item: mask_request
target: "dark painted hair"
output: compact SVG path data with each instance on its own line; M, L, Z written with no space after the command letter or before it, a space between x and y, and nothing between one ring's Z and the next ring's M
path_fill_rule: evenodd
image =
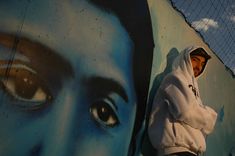
M94 4L100 8L105 10L106 12L110 12L116 15L129 34L130 37L134 43L133 69L134 83L137 96L137 109L134 128L131 142L132 146L130 147L133 151L131 153L135 150L136 137L141 128L144 121L146 111L149 86L151 71L153 55L153 49L154 45L153 38L151 20L147 0L90 0L90 2Z

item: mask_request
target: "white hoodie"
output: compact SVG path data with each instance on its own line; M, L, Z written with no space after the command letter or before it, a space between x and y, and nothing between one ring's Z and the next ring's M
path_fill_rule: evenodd
M150 118L148 132L150 140L152 144L158 151L160 155L165 155L173 153L182 152L190 152L195 154L199 154L203 153L206 149L205 137L213 130L216 120L217 114L214 110L209 107L202 104L199 93L197 81L194 76L190 56L191 52L197 48L191 47L182 52L174 61L173 65L172 72L167 75L162 82L154 99L152 110Z

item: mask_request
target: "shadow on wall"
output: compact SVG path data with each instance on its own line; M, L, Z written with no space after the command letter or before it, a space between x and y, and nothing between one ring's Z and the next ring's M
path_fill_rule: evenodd
M233 146L230 151L228 156L235 156L235 146Z
M172 48L167 55L166 60L167 60L167 64L166 67L163 72L159 74L155 77L152 85L151 88L149 95L148 109L147 112L146 121L148 124L150 113L152 108L152 104L154 99L154 97L163 79L166 75L172 71L172 64L175 58L179 55L179 51L175 48ZM147 126L144 134L142 148L142 152L143 156L156 156L157 154L157 152L151 144L147 133ZM148 125L149 124L145 125L148 126Z

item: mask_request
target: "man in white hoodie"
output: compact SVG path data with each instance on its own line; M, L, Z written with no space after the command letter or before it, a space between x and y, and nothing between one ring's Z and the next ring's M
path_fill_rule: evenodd
M190 47L183 51L174 61L172 69L172 72L167 75L162 82L154 99L152 110L150 118L148 132L151 143L158 150L158 155L181 156L194 156L202 154L206 149L205 137L213 130L217 117L217 113L211 108L203 104L201 100L196 79L201 75L204 70L208 60L211 58L203 48Z

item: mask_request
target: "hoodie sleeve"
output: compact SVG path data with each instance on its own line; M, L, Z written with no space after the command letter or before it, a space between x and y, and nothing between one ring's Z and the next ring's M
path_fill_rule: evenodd
M185 123L189 125L194 128L202 130L204 133L209 134L213 129L216 121L217 115L215 111L209 107L207 106L202 106L198 104L195 96L192 91L184 81L180 81L179 79L174 78L169 81L173 81L164 89L165 95L166 93L166 98L165 100L168 105L169 110L175 119Z

